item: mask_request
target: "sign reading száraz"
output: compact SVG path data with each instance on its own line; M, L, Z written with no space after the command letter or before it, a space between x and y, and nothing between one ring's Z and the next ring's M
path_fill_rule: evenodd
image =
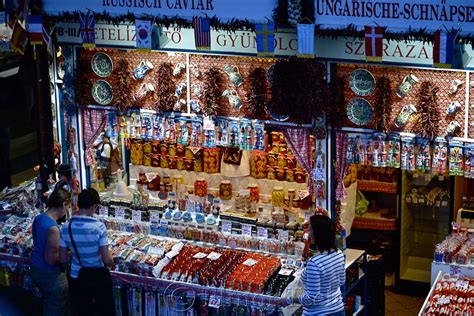
M419 41L406 42L384 41L384 62L424 65L432 65L432 44ZM316 56L321 58L365 61L365 54L364 43L362 39L344 38L333 39L317 37L315 43ZM255 33L247 31L228 32L211 30L211 51L215 53L227 53L249 55L257 55ZM154 32L154 50L182 51L195 51L195 46L193 29L156 28ZM115 26L111 24L96 24L96 44L102 46L132 48L136 46L134 25L125 25ZM277 33L274 42L276 56L288 56L295 55L297 50L297 35L293 33ZM59 23L56 28L59 43L81 44L81 40L79 36L79 25L72 23Z
M437 30L444 27L448 29L461 29L463 33L468 33L474 31L474 0L315 0L315 15L316 23L324 27L334 27L334 25L342 25L346 26L350 23L362 28L365 25L373 25L375 20L381 26L387 27L391 29L408 29L408 25L413 29L425 28L428 30Z
M229 20L233 18L239 19L256 20L264 20L272 17L273 10L277 5L277 0L76 0L72 1L60 0L43 0L43 9L47 14L58 15L62 12L67 11L71 12L91 10L98 13L106 12L112 15L125 15L132 12L137 18L141 15L191 17L205 14L210 17L215 16L222 20Z

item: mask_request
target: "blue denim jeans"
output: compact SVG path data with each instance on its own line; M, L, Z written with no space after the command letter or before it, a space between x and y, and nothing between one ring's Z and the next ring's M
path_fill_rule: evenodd
M34 283L39 289L43 297L43 315L52 316L62 316L68 314L68 283L66 274L64 272L47 270L32 266L31 269L31 276Z

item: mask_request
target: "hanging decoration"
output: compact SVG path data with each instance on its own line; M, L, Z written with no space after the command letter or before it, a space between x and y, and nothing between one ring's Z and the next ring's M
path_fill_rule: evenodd
M132 90L130 84L129 85L130 79L130 66L127 60L122 58L117 63L115 74L115 83L116 87L114 95L115 103L119 110L125 110L131 106L131 101L130 97L132 94Z
M376 126L376 130L387 134L390 132L390 128L389 121L391 116L392 104L392 92L389 78L382 77L377 81L376 88L377 86L374 108L374 114Z
M88 48L94 48L95 46L95 22L94 15L92 11L88 11L87 13L80 12L80 19L79 17L80 25L80 29L79 29L81 36L83 47Z
M451 68L453 60L455 40L456 34L454 33L443 31L437 31L434 33L433 54L433 66L440 68Z
M431 82L425 81L421 85L417 107L419 114L416 126L416 133L421 135L426 138L433 139L439 134L439 122L441 115L437 102L437 94L439 90L437 87L433 86Z
M28 42L28 34L19 21L16 21L13 27L12 36L10 40L10 45L14 50L23 55L25 51L26 46Z
M346 190L344 186L344 179L347 173L348 169L348 164L346 159L346 155L348 146L348 134L340 132L336 132L336 150L337 150L335 171L336 189L335 194L336 192L336 200L341 201L345 198L346 194Z
M327 99L326 68L323 64L312 59L299 59L295 57L287 59L281 59L276 62L273 73L272 96L272 104L271 109L272 115L284 116L288 116L299 124L308 123L311 119L321 117L325 112L329 112L329 106ZM291 81L291 85L287 84Z
M203 96L204 104L205 109L204 110L205 114L209 116L212 115L216 115L219 108L220 101L222 97L222 89L223 79L219 69L215 67L211 67L209 70L204 73L204 92Z
M152 48L152 28L151 21L147 20L136 19L135 21L136 41L136 45L137 49L144 50L151 50Z
M298 23L297 25L298 43L298 47L297 56L301 58L315 58L315 34L314 36L315 24L304 24Z
M211 46L210 35L211 28L210 23L210 19L206 17L193 17L194 34L196 49L199 50L210 50Z
M256 26L256 31L257 51L257 55L261 57L274 57L274 47L275 29L275 25L272 23L257 23Z
M331 81L329 90L330 96L330 102L331 106L328 109L327 116L328 122L332 128L337 128L341 127L343 122L342 118L346 115L345 98L345 78L337 76L339 77L334 77Z
M28 18L28 38L30 42L31 45L39 45L43 44L43 29L42 16L40 15L29 15Z
M267 91L267 86L266 73L265 69L261 68L256 68L252 70L249 76L249 84L250 88L247 94L248 113L249 117L257 119L263 119L266 117L267 109L266 103Z
M382 27L369 26L365 26L364 30L365 34L365 57L366 61L371 62L382 62L383 56L383 46L384 28Z
M159 110L167 112L172 111L175 103L174 96L176 87L173 75L173 66L169 63L161 63L158 68L157 73L157 79L158 85L157 89L156 94L158 98L158 106Z
M288 2L288 23L293 26L295 26L301 18L301 0L287 0Z
M280 26L284 25L288 25L288 0L278 0L278 4L277 6L273 11L273 20L276 24Z

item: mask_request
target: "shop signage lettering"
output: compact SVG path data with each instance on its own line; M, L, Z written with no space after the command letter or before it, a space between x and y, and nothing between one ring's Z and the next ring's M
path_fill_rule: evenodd
M315 0L315 13L317 23L323 25L348 25L349 21L357 26L363 26L368 24L372 24L375 18L381 26L400 29L400 26L405 27L409 25L413 28L426 28L432 30L440 29L443 24L447 29L453 28L457 29L461 28L463 32L474 30L474 6L472 0L400 0L396 1L384 0Z
M406 42L384 41L384 62L424 65L432 65L432 44L419 41ZM354 60L365 60L364 43L362 39L352 38L341 38L335 39L318 37L315 41L316 45L316 56L329 59ZM228 32L212 30L211 35L211 51L215 53L230 53L256 55L256 49L255 34L247 31ZM154 50L165 50L194 51L195 49L193 29L163 28L156 28L154 32ZM135 48L135 28L131 25L123 25L117 26L106 24L96 24L96 45ZM288 56L295 55L297 50L297 37L295 33L277 33L274 41L276 56ZM72 23L61 23L56 26L59 42L63 43L80 44L79 25Z
M65 11L70 11L68 12L91 10L98 13L106 12L112 15L124 15L132 13L136 16L144 15L163 16L177 16L190 18L197 15L202 15L215 16L222 20L238 19L259 21L263 21L272 16L273 11L277 4L277 0L168 0L78 0L74 1L56 0L43 0L43 7L46 14L57 15Z

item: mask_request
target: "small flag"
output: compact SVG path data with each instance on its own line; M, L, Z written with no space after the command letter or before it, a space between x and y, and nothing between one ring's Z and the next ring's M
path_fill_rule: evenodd
M297 56L303 58L315 58L315 35L314 37L315 25L313 24L302 24L298 23L297 25L298 43L298 47Z
M275 27L273 23L256 23L256 31L257 53L258 56L266 57L270 57L274 56L274 45L275 31Z
M44 25L42 27L42 32L43 40L46 45L48 51L51 52L52 50L52 42L50 33L48 28Z
M383 58L383 37L384 31L383 27L365 26L365 51L366 61L373 62L381 62Z
M30 15L28 18L28 36L29 40L32 45L42 45L43 43L43 31L42 16L40 15Z
M434 67L443 68L450 68L453 62L455 34L442 31L436 31L434 35L433 52L433 63Z
M152 28L151 21L147 20L143 20L137 19L135 20L136 40L136 48L142 50L151 50L152 48Z
M21 54L25 54L24 53L28 40L28 34L19 21L16 21L13 27L13 30L12 37L10 40L10 46L15 50Z
M197 50L210 50L211 46L210 31L210 19L206 17L207 18L197 17L193 17L195 44Z
M95 27L94 14L90 11L86 12L88 13L80 13L80 32L82 40L83 46L87 48L94 48L95 46Z

